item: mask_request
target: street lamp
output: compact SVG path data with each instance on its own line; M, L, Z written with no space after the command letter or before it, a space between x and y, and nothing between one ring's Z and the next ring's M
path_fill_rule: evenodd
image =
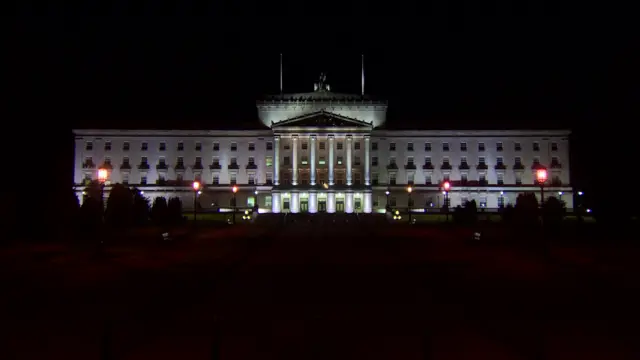
M408 218L410 224L411 222L411 199L412 187L410 186L407 187L408 199Z
M444 204L445 204L446 221L448 222L449 210L449 200L448 196L451 186L450 182L449 181L445 181L442 185L443 193L445 196Z
M385 192L386 198L386 202L385 209L386 211L390 211L390 207L389 200L390 191L387 189Z
M192 184L192 185L194 192L194 199L193 210L194 224L196 224L197 214L197 196L198 196L201 185L200 182L196 181L195 180Z
M104 168L100 168L98 171L98 179L100 184L100 188L101 192L100 193L100 202L102 211L104 211L104 191L105 183L108 177L108 170Z
M237 209L236 198L236 194L238 190L238 187L234 185L232 188L233 196L233 224L235 224L235 217Z
M540 204L541 206L544 202L544 184L547 180L547 175L548 177L547 170L545 169L538 169L536 172L536 181L537 181L539 186L540 186L541 195L541 199Z

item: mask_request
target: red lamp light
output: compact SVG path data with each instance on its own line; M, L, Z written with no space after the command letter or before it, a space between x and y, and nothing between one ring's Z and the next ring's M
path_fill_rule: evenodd
M449 181L445 181L443 184L443 188L445 191L449 191L451 186Z
M200 182L196 181L194 181L192 185L192 186L194 190L194 191L198 191L199 190L201 185Z
M538 182L538 183L542 184L546 182L548 174L546 169L538 169L536 172L536 178Z
M235 194L236 192L237 194L238 188L237 186L233 186L232 188L232 192Z
M108 176L108 172L107 169L101 168L98 171L98 179L100 183L104 183L106 180Z

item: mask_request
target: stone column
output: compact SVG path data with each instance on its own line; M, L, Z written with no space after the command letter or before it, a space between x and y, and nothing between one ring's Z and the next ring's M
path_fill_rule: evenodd
M334 192L330 192L328 193L327 194L327 213L335 213L336 205L335 193Z
M370 176L370 136L365 136L364 140L365 140L364 146L365 148L365 158L364 160L365 164L364 173L365 171L364 177L364 181L366 186L367 186L371 185ZM366 210L366 205L365 207ZM366 204L366 200L365 203Z
M293 167L292 178L292 185L295 185L294 186L298 184L297 180L298 176L298 161L297 157L298 149L298 137L299 136L295 135L292 138L292 150L293 148L292 156L292 160L293 164L292 169Z
M310 140L310 148L311 146L310 155L310 183L312 186L316 184L316 136L312 135Z
M299 211L299 193L295 192L292 192L291 194L291 198L290 209L291 213L298 213Z
M309 202L309 212L312 213L316 213L317 211L317 193L315 192L311 192L310 191L308 200Z
M372 211L372 193L370 192L365 192L364 195L364 212L367 213L371 213Z
M329 185L334 185L334 154L335 140L334 135L329 135L329 172L328 177L329 181ZM335 206L335 201L334 204Z
M274 192L272 194L272 212L275 213L280 213L281 211L281 200L280 193Z
M274 163L273 161L274 168L274 172L273 179L274 185L279 185L279 176L280 168L279 164L280 152L280 136L275 136L274 141ZM275 207L275 199L273 203L274 209ZM279 205L278 207L278 213L279 211Z
M354 194L351 192L347 192L345 195L345 212L348 213L353 213L354 211Z
M346 182L348 186L352 186L352 150L353 140L351 135L347 135L346 148Z

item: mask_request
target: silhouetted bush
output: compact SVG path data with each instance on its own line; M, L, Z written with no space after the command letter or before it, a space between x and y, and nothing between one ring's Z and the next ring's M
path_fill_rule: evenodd
M111 189L108 197L105 215L106 223L111 226L120 228L129 226L132 222L133 212L133 195L129 188L121 184L115 184Z
M503 221L508 224L513 224L515 220L515 209L513 205L509 204L503 208L501 213L502 215L502 221Z
M538 224L539 207L537 199L534 193L522 193L524 194L519 194L516 200L516 204L514 209L515 219L518 225L525 226L532 226Z
M543 222L545 226L559 226L562 222L564 218L566 210L564 202L555 197L548 197L543 204L542 209Z
M180 223L183 221L182 212L182 204L181 200L177 197L171 197L168 202L168 222L174 224Z
M90 230L95 230L101 225L103 213L102 208L102 203L99 199L92 197L87 196L84 200L82 205L80 208L79 216L81 227L85 230L92 231Z
M162 197L157 197L154 201L151 210L151 219L155 225L161 226L167 224L169 219L168 212L168 207L166 198Z
M464 202L464 207L460 206L456 206L453 213L453 219L455 223L466 225L474 225L477 221L477 204L474 200Z
M149 199L143 196L143 195L136 187L130 191L133 193L133 200L132 219L134 225L144 225L148 223L150 214L150 208Z

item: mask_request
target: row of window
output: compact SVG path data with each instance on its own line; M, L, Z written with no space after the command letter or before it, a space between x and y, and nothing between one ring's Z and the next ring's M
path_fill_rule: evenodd
M468 151L468 144L465 142L460 142L460 146L459 150L463 152ZM532 150L536 152L540 151L540 142L532 142ZM496 142L496 151L500 152L504 151L504 146L502 142ZM442 151L450 151L451 147L448 142L442 142ZM428 152L432 150L432 144L429 142L424 142L424 151ZM522 151L522 144L519 142L514 142L514 151ZM478 142L478 151L486 151L486 145L482 142ZM415 151L414 144L415 143L409 142L406 148L407 151ZM558 143L552 142L550 146L551 151L558 151ZM389 151L396 151L397 147L395 142L391 142L389 145ZM378 150L378 146L377 142L372 142L372 150L374 151Z
M92 168L96 166L91 157L85 157L83 168ZM551 167L560 168L560 162L558 157L554 156L551 159ZM506 167L503 157L496 157L496 167ZM514 157L514 167L523 167L522 157ZM460 160L460 168L469 167L467 157L463 156ZM476 165L480 167L487 166L485 157L480 156ZM213 157L211 165L212 169L220 166L220 161L218 157ZM265 159L265 166L269 167L273 166L273 157L268 155ZM177 157L176 168L184 167L184 157ZM414 157L407 157L406 166L409 167L415 166ZM431 158L428 156L424 158L424 167L433 166ZM195 157L194 166L202 168L202 157ZM283 166L290 166L292 161L288 155L283 158ZM158 162L158 167L168 167L165 158L160 158ZM361 158L358 156L354 156L353 166L361 166ZM371 159L371 166L379 166L378 157L374 155ZM249 157L247 165L250 167L256 166L255 157ZM129 157L123 157L122 165L125 167L131 165ZM444 157L442 161L442 166L447 167L451 166L449 158ZM307 156L301 156L300 165L307 165L309 161ZM110 157L105 157L104 161L104 165L108 167L113 165ZM238 166L237 158L231 157L229 163L230 166ZM395 157L390 157L388 165L392 167L397 165ZM336 156L337 165L343 165L344 161L343 156ZM148 158L142 155L140 165L148 165ZM325 157L319 156L318 165L326 165ZM534 157L533 162L533 166L541 165L539 157Z
M477 185L484 186L489 184L485 173L479 173L476 179L473 180L469 179L469 175L466 173L461 173L459 181L454 181L455 185ZM551 178L551 183L557 186L561 185L561 178L559 172L553 172ZM424 174L424 185L433 185L441 182L433 182L434 178L432 174ZM397 185L397 177L395 173L388 173L388 185ZM408 173L406 176L406 184L411 185L415 184L415 173ZM504 185L504 173L496 173L496 185ZM371 173L371 181L372 185L380 185L379 176L377 173ZM515 185L523 185L522 177L523 173L515 173ZM450 175L445 173L442 178L442 182L447 181L451 181ZM535 186L538 182L533 182Z
M540 151L540 142L532 142L532 150L536 152ZM105 141L104 148L105 151L111 151L113 144L109 141ZM496 142L496 151L500 152L504 150L503 142ZM424 142L424 151L432 151L432 144L429 142ZM447 142L442 142L442 151L450 151L450 144ZM459 150L464 152L468 150L468 146L466 142L461 142ZM514 151L522 151L522 144L519 142L514 142ZM130 142L123 142L122 151L130 151ZM147 142L142 142L140 151L148 151L149 146ZM167 146L165 142L160 142L158 149L160 151L166 151ZM85 148L88 152L93 150L93 142L88 141ZM202 142L195 142L195 151L202 151ZM394 141L389 144L389 151L396 151L397 146ZM552 142L550 146L551 151L558 151L558 143ZM237 151L238 147L238 143L230 143L230 151ZM266 144L265 150L269 151L273 150L273 143L269 141ZM485 143L480 142L478 145L478 151L486 151ZM325 150L327 144L323 141L319 141L319 150ZM408 151L414 151L414 143L408 142L406 149ZM255 143L248 143L248 151L255 151L256 148ZM371 150L378 151L378 142L371 142ZM179 142L177 146L177 151L184 151L184 142ZM355 140L354 145L354 149L358 151L361 147L361 142ZM213 146L213 151L220 151L220 144L214 141ZM308 150L308 142L305 141L301 143L301 150ZM343 150L343 142L339 141L335 144L338 150ZM283 145L284 150L290 150L290 144Z

